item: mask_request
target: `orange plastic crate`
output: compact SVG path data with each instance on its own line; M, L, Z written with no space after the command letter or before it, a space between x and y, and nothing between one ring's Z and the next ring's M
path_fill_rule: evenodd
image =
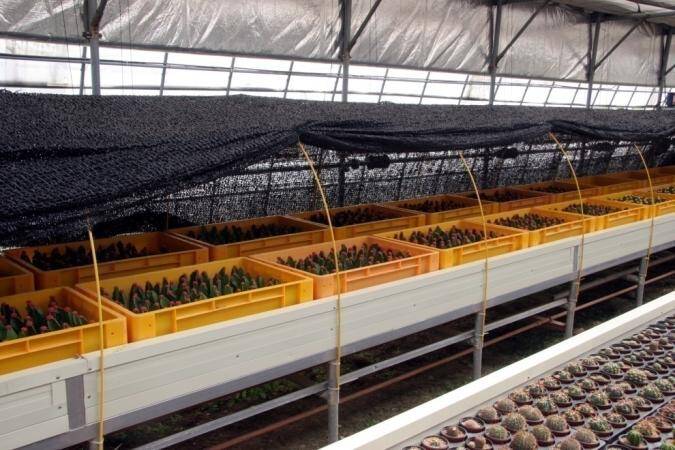
M533 246L583 234L592 231L593 224L592 220L581 218L577 215L548 210L543 208L523 208L525 209L514 210L491 215L486 217L486 220L491 223L495 220L501 218L509 218L517 214L522 215L530 213L539 215L545 217L563 219L565 222L561 224L530 231L526 230L528 237L528 246ZM508 227L504 227L516 230L523 231L522 229ZM469 220L476 222L475 218Z
M338 227L334 226L335 240L370 235L387 231L407 228L422 225L424 225L426 220L425 215L419 212L408 211L376 204L364 204L330 209L331 216L338 212L350 210L356 210L364 208L371 208L392 218ZM317 223L311 221L310 217L319 213L323 214L324 210L318 210L295 214L293 216L307 221L311 223ZM324 231L324 241L330 240L330 232L327 227Z
M643 209L639 207L633 207L624 203L594 198L589 199L584 199L584 208L588 205L607 206L620 209L619 211L600 216L595 216L588 214L583 215L571 212L563 211L563 209L572 204L579 204L579 201L568 201L542 207L544 209L562 212L575 215L580 218L587 217L593 225L589 231L600 231L609 228L636 222L642 220L643 214Z
M214 244L194 238L189 237L187 233L191 231L197 234L203 226L181 227L169 231L183 238L208 248L211 261L251 255L257 253L323 242L325 226L285 216L271 216L266 217L205 225L209 228L214 226L220 231L226 226L236 226L246 230L254 226L269 225L273 224L278 225L294 226L302 231L294 233L268 237L226 244Z
M107 262L98 262L99 275L102 279L130 274L199 263L208 261L208 250L202 246L170 234L161 232L154 232L134 235L123 235L110 238L94 240L96 247L105 247L120 241L125 244L130 243L134 244L139 251L145 247L151 253L158 253L160 246L169 249L167 253L159 253L149 256L125 259ZM21 254L25 251L31 259L35 251L50 252L55 248L59 248L62 253L66 247L77 248L82 245L88 252L90 248L89 240L71 243L15 249L6 252L12 259L28 269L34 274L37 288L42 289L51 287L70 286L94 279L94 272L93 265L89 265L44 271L21 259Z
M524 185L516 186L516 188L532 191L551 196L551 200L556 202L561 201L574 200L579 198L579 193L576 185L574 182L564 181L547 181L543 182L535 183ZM580 183L580 189L582 198L595 196L601 194L600 188L585 184ZM550 187L564 189L566 192L555 193L547 192L545 189Z
M617 174L613 174L609 175L598 175L578 177L579 184L590 185L600 189L598 195L602 195L626 190L635 189L640 187L640 181L624 178ZM573 178L572 178L562 180L562 181L575 183Z
M659 168L650 168L649 173L652 185L662 184L675 181L675 173L670 173L669 169L663 170ZM647 176L647 172L643 169L635 170L636 171L623 172L618 175L629 180L637 180L640 187L649 187L649 180Z
M378 244L384 249L400 250L410 252L411 257L365 267L347 270L340 272L340 292L343 293L394 281L437 270L439 266L439 256L438 251L389 239L369 236L337 241L338 251L342 244L350 247L354 245L358 247L365 243L369 245ZM314 284L314 298L318 299L336 295L338 291L338 280L336 274L316 275L281 264L276 261L280 257L284 259L290 256L295 259L305 258L314 252L324 251L327 255L333 248L331 241L297 248L255 255L254 259L274 264L280 267L311 278Z
M484 259L487 245L488 257L495 256L526 248L528 244L527 232L486 223L487 232L495 232L498 237L464 245L445 249L439 249L435 247L411 243L406 240L399 239L401 232L407 239L414 231L426 232L431 229L438 227L445 231L449 230L453 227L464 230L483 231L483 226L479 223L463 220L458 220L424 226L393 232L382 233L376 236L412 245L418 245L424 248L432 249L439 252L439 267L442 269Z
M487 189L479 191L481 196L481 200L492 202L498 205L496 212L509 211L522 208L548 204L553 200L550 194L544 194L528 190L506 187L502 187L500 188ZM498 193L503 194L508 192L515 194L522 198L515 200L504 202L497 202L489 197ZM466 192L461 195L473 198L475 198L475 192Z
M24 313L27 300L31 301L45 313L50 297L54 297L60 306L68 306L87 318L90 323L84 325L8 341L0 342L0 375L56 361L72 358L82 354L98 350L100 345L97 302L71 288L51 288L51 289L29 292L0 298L0 303L7 303ZM127 343L126 319L104 305L103 310L104 348L108 348Z
M174 281L184 274L188 275L195 270L200 272L206 271L211 277L223 267L229 274L233 266L242 267L253 276L271 277L280 280L281 284L221 296L163 309L137 314L108 298L102 298L107 306L127 318L129 341L134 342L232 319L250 315L312 300L312 281L308 278L284 269L245 257L236 258L110 279L101 282L102 289L111 294L116 286L128 291L134 283L143 287L148 280L152 283L161 283L164 278L170 281ZM93 299L96 295L96 282L77 284L77 288Z
M7 258L0 256L0 296L11 295L34 290L34 276L29 270Z
M672 213L675 213L675 195L659 193L655 192L655 197L667 199L665 201L651 205L647 205L632 203L634 202L619 200L624 195L637 195L648 198L651 198L651 190L649 188L645 189L624 192L608 195L601 198L620 203L633 205L642 211L642 219L646 219Z
M393 207L418 214L421 213L425 215L426 219L426 224L433 224L466 218L480 216L481 214L477 199L469 198L461 195L445 194L412 199L402 200L384 203L385 206ZM464 205L464 207L448 210L436 212L425 212L418 207L428 201L434 202L447 201L451 201L457 204ZM483 210L485 214L498 212L498 204L492 202L482 201Z

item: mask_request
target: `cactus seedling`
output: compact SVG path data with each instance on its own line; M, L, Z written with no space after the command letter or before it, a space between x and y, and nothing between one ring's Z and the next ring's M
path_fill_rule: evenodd
M626 434L623 440L625 443L632 447L637 448L645 447L645 442L643 437L638 431L633 429Z
M353 269L383 263L390 261L407 258L411 256L409 252L405 251L386 249L375 243L370 245L363 243L360 248L355 245L348 248L344 243L339 250L338 259L340 271ZM324 275L335 273L335 258L333 248L327 254L322 251L313 253L304 258L297 260L290 257L284 259L280 257L277 260L278 263L317 275Z
M663 394L655 384L649 384L640 391L639 395L649 400L659 402L663 400L664 398Z
M279 224L272 223L268 224L254 224L249 227L242 227L235 225L225 225L220 227L216 225L200 227L198 231L189 230L186 235L197 240L215 245L227 244L258 239L296 233L302 231L299 227L291 225Z
M598 364L596 360L594 358L590 357L589 358L585 358L581 359L581 365L585 368L592 370L594 370L598 368Z
M566 421L562 416L555 414L548 416L545 420L544 425L549 428L552 432L557 433L565 433L568 429L568 425Z
M605 413L604 416L605 418L612 426L617 427L621 427L625 425L627 421L626 420L621 414L615 412L611 412L609 413Z
M498 218L491 222L502 226L530 230L530 231L553 226L565 223L563 219L552 217L546 217L538 214L530 213L521 215L517 214L507 218Z
M601 436L606 435L612 431L612 427L610 423L605 418L601 417L595 417L590 419L589 420L588 425L591 430Z
M546 389L540 384L536 383L526 386L526 388L525 388L529 394L532 398L538 398L543 396L547 394L547 393Z
M571 373L570 373L566 370L562 370L560 371L559 371L554 374L560 381L564 383L568 383L573 382L574 378Z
M617 201L634 203L639 204L646 205L650 205L660 203L667 201L667 199L663 197L656 197L652 200L651 196L646 196L634 194L629 194L616 198Z
M440 200L427 200L417 203L407 202L399 205L400 208L407 209L429 213L448 211L467 207L467 205L451 199L444 199Z
M485 433L487 437L493 440L498 442L502 442L506 441L510 438L510 434L508 430L502 426L498 425L493 425L495 426L488 427Z
M581 399L585 397L585 394L583 390L577 385L572 385L567 388L566 391L569 396L574 399Z
M629 417L634 417L637 413L633 404L629 401L620 401L613 405L613 409L616 413Z
M516 411L517 407L516 403L513 400L506 398L497 401L494 406L497 410L503 414L510 413Z
M588 398L589 403L599 408L604 408L609 406L610 402L608 395L605 392L597 391L591 394Z
M513 392L509 395L510 400L511 399L516 403L521 405L524 404L530 403L532 400L528 392L523 389L519 390L517 390Z
M672 392L675 388L671 382L669 380L665 379L661 379L657 380L653 383L655 387L659 389L662 393L668 393Z
M481 436L475 436L470 438L466 446L467 449L472 450L482 450L491 449L491 446L488 445L485 437Z
M601 216L620 211L620 209L609 206L607 206L596 204L588 204L584 203L583 208L583 214L587 215L596 216ZM571 204L562 209L563 211L572 213L581 214L582 210L581 205L577 203Z
M540 445L545 446L551 443L554 439L552 434L550 430L544 425L535 425L531 430L531 432L535 437L537 441Z
M526 419L522 415L518 413L513 412L506 415L502 420L502 424L507 430L511 432L515 432L526 429L527 425Z
M582 445L594 445L598 443L598 440L596 434L588 428L579 427L573 437L578 440Z
M660 432L654 423L646 420L642 420L636 424L633 429L639 432L643 437L647 439L654 438L660 438Z
M658 450L675 450L675 442L674 444L672 441L662 443Z
M51 297L46 310L43 310L30 301L26 302L26 313L22 314L18 309L6 303L0 303L0 342L8 341L65 329L78 326L85 325L90 322L84 316L67 306L63 307L59 305L54 297Z
M430 246L441 249L445 249L470 244L484 240L485 236L482 230L476 229L462 229L452 226L449 230L445 230L437 226L433 229L429 228L426 233L419 231L414 231L407 238L403 232L395 233L395 238L401 240L417 244ZM488 235L488 239L492 239L499 236L495 233L489 230Z
M648 379L647 374L645 371L638 369L629 369L625 374L624 379L629 383L634 386L643 386L647 383Z
M671 185L657 190L657 192L661 193L670 194L675 194L675 185Z
M447 440L439 436L427 436L422 440L421 445L424 449L431 450L445 450L449 448L449 444Z
M519 408L518 413L524 417L530 423L541 423L544 418L542 414L539 409L535 408L536 407L526 405Z
M514 450L538 450L538 445L536 437L532 433L525 431L518 431L513 437L511 444L511 448Z
M617 363L613 362L608 362L603 365L600 370L604 373L611 376L618 376L622 374L621 365Z
M41 270L48 271L80 266L91 265L93 262L91 252L81 245L77 248L65 246L62 251L58 246L49 252L43 252L39 250L34 251L32 257L28 255L25 251L21 253L20 258L24 261L36 267ZM148 256L168 252L168 248L160 247L155 253L144 247L139 251L133 243L124 244L121 240L105 247L99 246L96 251L97 262L100 263L132 258Z
M626 382L620 382L616 384L616 386L622 389L625 394L635 392L635 388L628 383Z
M629 401L632 403L633 407L639 410L650 410L651 406L648 401L644 398L639 396L635 396L630 398Z
M441 435L445 438L450 442L455 443L464 441L466 437L466 432L460 428L456 426L445 426L441 431Z
M339 227L370 222L395 218L394 214L378 209L371 207L360 207L331 213L331 222L334 227ZM324 224L328 224L327 218L323 212L317 212L309 217L310 221Z
M596 415L596 411L594 407L588 403L582 403L578 405L577 404L576 409L585 417L592 417Z
M560 383L556 378L552 377L547 377L542 380L542 384L546 389L551 390L556 390L561 388L561 384Z
M567 438L558 444L556 447L559 450L581 450L581 445L577 439L573 438Z
M571 397L567 394L565 392L559 391L560 392L556 392L552 393L550 397L556 404L557 405L562 407L570 405L572 401Z
M614 401L623 398L624 394L624 393L623 389L619 386L615 384L610 384L612 385L608 385L605 389L605 393L606 393L610 400Z
M534 404L544 415L548 415L557 412L558 408L554 401L547 397L544 397L537 400Z
M614 349L610 347L606 347L606 348L601 349L599 353L605 356L610 359L618 359L620 356Z
M582 424L584 420L583 415L577 410L572 408L567 410L563 414L568 424L572 426L576 426Z
M579 385L583 390L588 392L591 391L597 390L598 387L596 382L593 379L589 378L584 378L579 384Z
M496 409L492 407L487 407L479 410L476 415L477 417L487 423L496 423L499 419L499 415Z

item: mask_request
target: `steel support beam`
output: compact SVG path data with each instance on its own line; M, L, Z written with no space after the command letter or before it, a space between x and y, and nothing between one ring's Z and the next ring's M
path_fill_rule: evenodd
M576 279L570 283L570 290L569 295L567 301L567 306L565 328L565 338L569 338L573 336L574 327L575 313L577 303L580 287L580 282Z
M643 24L644 21L639 21L632 26L616 43L593 67L594 71L598 69L607 58L632 34L639 26Z
M587 108L591 108L591 103L595 71L599 37L600 31L600 25L601 23L599 15L595 15L591 24L589 24L589 47L587 69L587 80L588 86L586 106Z
M644 301L644 291L647 274L648 270L649 262L649 258L645 255L640 261L638 272L637 288L635 294L636 306L641 306Z
M361 35L365 28L368 24L382 1L383 0L376 0L370 9L368 13L352 38L349 44L349 51L351 51L355 45L358 39Z
M668 28L663 44L663 46L661 50L659 72L658 80L659 90L656 107L660 109L663 99L663 94L665 89L666 73L666 68L668 65L669 55L671 46L672 38L672 28Z
M489 67L490 79L489 105L493 106L496 92L496 74L498 61L497 60L499 49L499 40L501 24L502 8L502 0L497 0L496 7L496 14L492 12L494 8L491 8L491 19L490 34L491 42Z
M85 4L84 19L87 28L83 36L88 40L91 54L91 66L92 94L96 96L100 96L100 67L99 40L101 36L99 32L99 25L107 4L107 0L102 0L99 4L97 0L87 0Z
M86 70L87 47L85 46L82 51L82 58L81 69L79 87L79 95L83 95L84 91L85 76Z
M336 442L339 438L339 406L340 396L339 377L340 365L339 361L335 360L328 363L328 385L327 390L328 416L328 420L329 442Z
M545 0L542 4L538 6L532 14L521 27L511 40L498 55L496 59L496 63L499 64L499 63L508 51L515 43L527 29L529 26L542 10L550 4L551 0Z
M341 0L342 6L342 25L341 38L340 53L343 70L342 90L342 94L341 98L342 102L348 102L349 66L351 58L350 55L350 44L351 20L352 0Z
M159 96L163 96L165 82L166 74L168 59L168 52L165 52L164 55L162 68L160 84Z
M474 336L472 340L473 346L473 379L475 380L481 378L482 374L482 356L484 343L485 325L485 319L486 311L479 311L475 316Z

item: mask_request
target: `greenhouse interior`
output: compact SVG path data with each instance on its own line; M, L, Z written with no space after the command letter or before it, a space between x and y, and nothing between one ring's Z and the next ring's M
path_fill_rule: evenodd
M0 0L0 167L3 207L0 213L0 449L240 449L675 450L675 44L675 0Z

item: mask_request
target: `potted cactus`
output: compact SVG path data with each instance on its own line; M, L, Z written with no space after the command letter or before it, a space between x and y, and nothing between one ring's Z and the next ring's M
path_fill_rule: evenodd
M614 412L621 415L629 420L634 420L639 417L639 413L636 411L635 407L632 402L633 401L627 400L623 400L625 401L620 401L614 404L613 409Z
M568 438L563 440L556 446L556 450L581 450L582 447L580 443L574 438Z
M617 343L619 344L613 344L612 347L615 351L622 355L627 354L631 352L630 348L626 345L622 343Z
M639 411L643 411L647 412L651 410L652 408L651 404L648 400L640 396L630 397L629 401L632 403L633 407Z
M624 382L617 383L617 386L621 388L623 390L624 394L634 394L638 390L629 383L624 381Z
M660 447L659 446L659 450L675 450L675 442L673 442L672 440L667 442L662 443Z
M597 384L594 380L589 377L590 378L584 378L580 383L579 381L579 385L585 392L590 392L594 391L598 389L598 385Z
M564 411L563 415L568 424L573 427L581 425L584 423L584 417L580 412L573 408Z
M644 420L653 423L656 428L662 433L671 433L673 429L673 425L671 421L662 416L655 415L657 416L652 416Z
M550 398L557 406L562 408L571 406L572 400L570 396L566 393L562 391L558 391L551 394Z
M589 378L596 382L597 384L602 386L603 385L609 384L609 379L605 376L601 374L594 374L589 377Z
M550 429L543 425L537 425L531 428L531 432L535 437L540 447L550 447L554 442L554 437Z
M578 427L573 437L585 448L594 448L598 446L599 442L596 434L591 430L587 428L583 427Z
M646 420L641 420L632 428L637 431L638 431L647 442L659 442L661 439L661 434L660 432L653 422Z
M622 361L626 364L633 367L641 367L643 364L643 360L638 355L634 354L630 354L625 356Z
M626 372L624 376L624 380L629 383L634 387L638 387L646 385L648 381L647 374L645 371L638 369L631 369Z
M556 404L551 398L547 397L543 397L538 399L534 402L534 406L540 410L544 416L547 416L555 413L559 410Z
M604 392L600 391L597 391L590 394L588 398L588 402L596 408L602 410L611 408L609 396Z
M538 450L538 443L536 437L531 433L527 431L518 431L513 437L511 441L510 447L514 450Z
M498 411L493 407L486 407L478 410L476 417L480 419L487 424L494 424L499 423L500 420Z
M554 376L563 384L569 384L573 382L574 381L574 377L571 373L566 370L555 371Z
M601 365L600 371L611 378L617 379L622 377L623 373L621 369L621 365L615 362L609 362Z
M665 379L661 379L657 380L653 383L656 388L660 390L662 394L667 395L671 395L675 394L675 387L669 380Z
M624 392L622 388L618 385L616 384L610 384L605 388L605 392L608 397L611 401L616 401L621 400L624 396Z
M441 436L432 435L434 436L428 436L424 438L421 442L421 447L426 450L445 450L449 449L449 442Z
M527 422L525 418L520 414L516 412L512 412L503 417L501 424L505 428L510 432L514 433L527 428Z
M635 450L641 450L647 448L646 442L643 437L638 431L633 429L624 435L619 438L619 443L628 447Z
M548 416L545 420L544 425L551 430L552 433L556 436L564 436L569 434L570 430L568 424L563 416L556 414Z
M460 423L461 427L468 431L470 433L474 434L483 432L485 428L484 422L480 419L471 417L468 417L461 419Z
M531 398L538 398L543 396L547 394L547 390L540 384L538 383L537 383L529 385L525 387L526 392L527 391Z
M547 377L541 380L541 384L549 391L555 391L560 389L561 385L559 380L553 377Z
M663 375L668 373L669 371L668 367L665 366L658 361L654 361L646 368L660 375Z
M576 385L572 385L568 387L567 386L566 392L572 399L577 400L585 399L586 395L582 388L580 386Z
M506 218L498 218L489 222L498 225L514 228L524 229L532 231L565 223L565 220L554 217L547 217L532 213L528 213L526 214L514 214L513 216Z
M489 444L484 436L476 436L469 438L464 449L465 450L491 450L493 447Z
M509 395L509 398L514 401L518 405L526 405L532 403L532 399L528 392L524 389L520 389L513 392Z
M613 429L612 425L603 417L596 417L589 419L588 426L597 436L602 437L608 437L612 435Z
M614 428L621 428L625 427L627 422L624 416L616 412L610 412L603 415L603 416L607 421Z
M639 391L639 395L644 398L654 403L659 403L664 401L664 395L656 385L652 383L652 384L647 385Z
M614 349L610 347L602 348L599 352L600 354L606 357L610 360L616 360L620 359L620 354Z
M574 376L577 377L585 377L587 373L586 371L580 363L574 362L569 364L566 368L566 370Z
M524 417L529 425L534 425L542 423L544 421L544 417L539 409L533 406L526 405L519 408L518 413Z
M574 407L585 417L592 417L596 415L597 415L597 411L595 407L588 403L582 403Z
M587 370L589 371L593 371L598 370L599 366L597 362L594 358L590 357L588 358L582 358L580 362L583 367Z
M498 400L494 405L494 408L498 411L503 415L513 412L517 410L517 406L515 402L508 398Z
M506 444L510 441L511 435L507 429L500 425L493 425L486 429L485 435L493 444L498 445L502 445Z
M453 443L457 443L464 442L466 438L467 434L465 430L458 426L446 426L441 429L440 433L448 442Z

